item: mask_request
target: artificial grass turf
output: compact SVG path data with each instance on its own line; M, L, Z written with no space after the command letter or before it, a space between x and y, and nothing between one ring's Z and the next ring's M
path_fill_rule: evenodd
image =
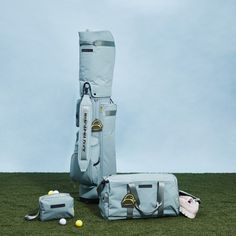
M58 235L138 235L236 235L236 174L176 174L179 184L179 188L200 197L202 201L198 215L193 221L182 216L176 217L128 220L110 221L104 220L100 215L99 210L96 204L87 204L77 201L78 193L78 184L71 181L68 173L0 173L0 202L1 206L0 215L0 235ZM57 189L61 192L70 192L75 199L75 218L69 219L67 225L63 226L59 225L57 220L46 222L41 222L37 220L30 222L24 220L24 215L38 206L38 197L45 194L51 189L53 190ZM73 225L76 219L82 219L84 223L83 227L77 228Z

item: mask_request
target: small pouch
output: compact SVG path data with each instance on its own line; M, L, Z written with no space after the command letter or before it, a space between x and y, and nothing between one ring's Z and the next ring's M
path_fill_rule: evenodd
M74 217L74 199L67 193L55 193L57 194L46 195L39 197L39 208L38 212L33 215L26 215L25 218L27 220L31 220L35 219L39 217L41 221L46 221L55 219L66 218L70 218Z

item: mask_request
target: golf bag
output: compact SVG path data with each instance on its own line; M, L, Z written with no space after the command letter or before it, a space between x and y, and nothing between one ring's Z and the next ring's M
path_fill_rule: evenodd
M109 31L86 31L84 32L79 32L80 42L80 68L79 72L80 92L80 97L77 101L76 118L76 125L78 128L74 152L71 158L70 177L75 181L79 181L79 195L82 200L86 200L98 199L96 188L98 184L104 176L116 173L115 140L115 130L116 106L111 99L111 94L115 54L115 46L113 37Z

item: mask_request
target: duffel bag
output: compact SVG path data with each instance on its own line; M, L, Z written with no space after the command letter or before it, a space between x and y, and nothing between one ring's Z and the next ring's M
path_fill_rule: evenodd
M121 174L104 177L97 189L99 197L99 206L101 214L105 219L113 220L135 218L162 217L165 216L179 216L179 191L176 177L172 174L141 173L139 174Z

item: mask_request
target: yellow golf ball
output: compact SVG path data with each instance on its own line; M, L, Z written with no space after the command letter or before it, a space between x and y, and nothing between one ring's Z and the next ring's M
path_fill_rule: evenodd
M48 195L50 195L54 193L53 189L52 191L51 189L48 193Z
M75 226L80 227L84 226L83 225L83 224L82 220L76 220L75 225Z

